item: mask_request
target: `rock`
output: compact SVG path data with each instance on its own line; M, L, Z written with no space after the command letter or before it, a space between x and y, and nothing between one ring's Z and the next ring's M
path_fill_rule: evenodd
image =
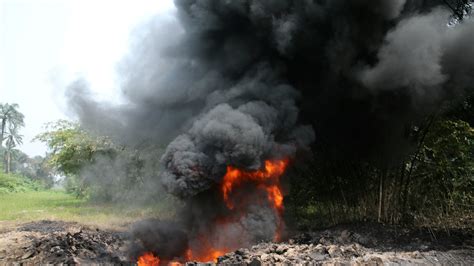
M285 256L290 257L296 257L298 254L299 253L295 250L297 249L291 248L290 248L285 252Z
M327 251L332 258L338 257L342 256L342 252L341 252L340 248L335 245L330 245Z
M327 250L328 249L324 246L320 244L318 244L314 249L314 250L319 252L320 253L324 253L322 254L328 253Z
M358 257L359 255L359 253L355 250L353 246L344 246L346 247L341 247L341 251L343 256L347 258Z
M262 254L260 257L262 261L267 261L269 257L269 255L267 254Z
M309 254L310 259L316 261L321 261L327 259L327 255L325 254L324 254L317 252L313 252Z
M29 258L35 254L35 251L34 250L30 250L28 251L24 254L23 255L21 258L21 260L24 260Z
M273 256L276 262L284 262L286 260L284 256L276 254L276 255Z

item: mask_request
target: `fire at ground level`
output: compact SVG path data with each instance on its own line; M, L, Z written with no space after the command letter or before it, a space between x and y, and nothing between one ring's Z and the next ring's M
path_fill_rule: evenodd
M267 264L324 264L329 265L341 263L354 264L368 263L373 264L402 263L474 265L474 233L470 231L456 231L420 229L413 230L371 223L340 226L314 232L298 232L291 236L288 241L277 243L268 242L259 244L247 249L238 249L218 257L218 264L250 264L254 265ZM126 232L105 230L85 226L75 223L69 223L58 221L41 221L0 227L0 265L7 265L18 263L25 265L50 264L89 264L94 263L135 264L136 262L127 257L126 248L130 241ZM188 262L191 266L196 263Z
M137 241L129 248L133 257L137 257L136 261L139 266L152 265L180 265L190 261L209 262L217 262L219 257L227 253L242 247L248 247L255 243L265 240L280 242L283 238L285 231L285 224L282 216L284 209L283 201L284 195L280 179L284 173L289 163L289 159L265 160L262 169L246 170L232 166L228 166L221 182L201 195L208 200L203 204L199 198L190 199L190 205L185 207L185 215L181 214L173 221L150 220L137 223L133 226L131 231ZM191 213L198 213L197 216L182 218ZM184 224L183 220L190 221Z

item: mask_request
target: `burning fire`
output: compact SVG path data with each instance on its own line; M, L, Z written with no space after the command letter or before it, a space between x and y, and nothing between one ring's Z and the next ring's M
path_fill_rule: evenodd
M283 210L283 196L280 185L280 178L284 173L290 161L284 158L283 160L269 160L265 161L264 169L253 171L245 171L232 166L228 166L226 174L223 179L221 188L225 204L230 210L234 210L235 205L230 196L234 188L244 183L256 183L258 188L266 192L268 201L272 207L276 210L279 218L278 224L278 228L274 236L274 241L281 241L281 234L284 225L281 217Z
M255 188L262 192L269 204L275 211L279 219L278 227L274 236L274 241L280 241L281 237L281 232L284 225L281 217L283 210L283 196L280 184L280 179L289 164L289 160L284 159L282 160L269 160L265 161L264 168L260 170L250 171L242 170L232 166L227 166L227 171L222 180L220 189L222 193L223 200L228 209L234 213L238 214L240 206L235 203L232 198L232 194L239 187L248 184L253 184ZM231 251L221 247L214 247L211 242L204 234L197 238L200 244L199 250L188 249L181 259L188 261L194 261L207 262L212 261L217 262L217 258ZM161 258L154 256L150 251L141 256L137 262L139 266L158 266ZM224 225L232 221L226 217L222 217L216 221L216 224ZM162 261L161 263L175 266L183 264L179 261ZM247 204L239 202L238 204Z
M288 160L278 160L274 161L266 160L264 169L255 171L246 171L230 166L227 167L227 172L223 179L222 188L223 198L228 208L233 210L234 205L229 196L234 187L245 182L254 182L258 183L260 187L264 187L268 194L268 200L276 209L281 211L283 207L283 198L279 184L279 178L285 171L288 164Z
M137 262L137 265L140 266L157 266L160 264L160 260L159 257L154 256L154 254L150 252L148 252L141 256L140 256Z

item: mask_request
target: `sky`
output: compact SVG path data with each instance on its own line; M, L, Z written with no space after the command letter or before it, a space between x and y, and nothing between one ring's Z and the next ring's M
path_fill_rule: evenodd
M130 32L140 23L153 16L171 16L174 11L173 0L0 0L0 103L19 103L21 112L25 115L25 127L21 132L24 136L24 144L18 148L30 156L44 155L47 149L43 143L31 141L35 136L44 131L44 124L61 119L72 119L65 102L64 90L70 82L79 77L84 77L98 97L114 101L119 101L115 66L127 52Z

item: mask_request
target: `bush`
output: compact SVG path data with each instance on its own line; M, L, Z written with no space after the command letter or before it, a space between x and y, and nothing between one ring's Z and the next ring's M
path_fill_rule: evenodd
M31 180L23 176L16 174L10 174L0 173L0 194L14 193L16 192L37 191L43 189L42 185L40 183Z

